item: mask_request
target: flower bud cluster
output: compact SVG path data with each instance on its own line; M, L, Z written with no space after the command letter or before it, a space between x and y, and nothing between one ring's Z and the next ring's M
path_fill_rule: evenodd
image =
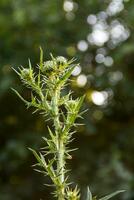
M21 74L21 78L25 81L28 82L32 81L33 83L34 79L34 74L32 69L28 68L24 68L20 70Z
M44 62L44 63L42 71L43 73L47 72L51 71L50 72L53 70L54 62L53 61L48 61Z
M58 66L63 66L67 64L67 59L66 58L62 56L58 56L56 59L56 62Z
M57 75L59 76L67 66L67 59L62 56L57 56L59 57L54 58L51 60L44 62L42 69L42 71L46 76Z
M74 190L72 189L68 190L67 193L67 197L68 195L67 199L70 200L80 200L79 190L77 189L77 185Z

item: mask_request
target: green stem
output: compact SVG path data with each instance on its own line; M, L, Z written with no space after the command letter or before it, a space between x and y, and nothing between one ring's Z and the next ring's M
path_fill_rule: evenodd
M62 138L61 131L61 127L59 117L60 114L59 113L58 102L60 98L60 89L56 89L54 93L54 96L52 100L53 102L54 118L54 125L57 138L57 174L59 178L60 185L57 186L57 188L58 200L63 200L65 199L65 195L64 180L65 180L64 173L64 169L65 163L64 159L65 155L64 156L65 152L65 149L64 142Z
M58 191L59 197L58 195L58 200L64 200L65 193L64 182L65 177L64 176L64 163L65 165L64 158L64 144L62 140L60 138L59 141L59 147L58 154L57 167L58 173L60 173L59 179L61 184L58 190L60 191Z

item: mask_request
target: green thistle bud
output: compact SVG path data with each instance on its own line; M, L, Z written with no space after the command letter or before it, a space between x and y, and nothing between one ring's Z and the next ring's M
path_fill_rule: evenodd
M21 75L23 79L28 80L32 79L33 71L33 70L26 68L25 68L21 70Z
M42 72L47 74L48 73L52 72L54 67L54 62L52 61L48 61L44 62L42 70Z
M44 69L43 67L44 70L49 68L53 68L54 62L52 61L47 61L45 62L44 63Z
M67 191L68 200L80 200L79 190L78 190L76 186L74 190L71 189Z
M65 66L63 65L67 64L67 59L66 58L62 56L58 56L57 58L56 56L56 62L58 66Z
M75 109L77 105L76 101L74 100L70 100L66 102L65 103L65 107L68 108L66 109L70 111L75 110Z

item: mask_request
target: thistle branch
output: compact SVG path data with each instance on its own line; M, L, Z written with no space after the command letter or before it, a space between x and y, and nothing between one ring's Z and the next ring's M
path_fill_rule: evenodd
M73 133L71 130L75 123L76 118L81 117L79 111L85 97L83 96L74 100L73 99L70 92L66 95L61 96L61 91L66 85L66 83L71 75L72 72L76 65L73 63L75 59L69 60L61 56L54 58L51 53L51 60L44 62L43 59L43 52L40 47L40 62L38 65L38 72L34 72L30 60L29 61L29 68L24 68L22 67L17 70L14 70L20 78L23 84L32 91L31 96L31 100L26 100L14 89L12 89L21 100L25 103L28 108L32 106L35 108L35 112L39 111L43 116L47 116L46 120L50 119L53 123L54 130L52 131L48 126L49 138L43 137L43 139L46 143L45 147L41 148L41 151L37 153L36 151L30 148L29 149L35 157L37 162L34 166L36 171L41 173L50 177L52 183L55 187L55 195L58 200L80 200L80 195L79 190L77 186L73 189L70 188L67 179L66 172L68 171L66 168L66 159L71 157L70 152L74 150L69 148L68 144L72 141L72 137ZM96 198L92 196L88 188L87 196L86 200L95 200ZM117 194L122 191L117 192L100 199L101 200L106 200ZM51 159L47 156L51 153Z

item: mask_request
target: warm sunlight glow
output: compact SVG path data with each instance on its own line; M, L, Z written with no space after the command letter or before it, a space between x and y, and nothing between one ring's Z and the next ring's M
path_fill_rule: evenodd
M99 106L106 104L108 96L107 92L105 91L100 92L98 91L93 91L91 95L91 100L92 98L93 103Z

